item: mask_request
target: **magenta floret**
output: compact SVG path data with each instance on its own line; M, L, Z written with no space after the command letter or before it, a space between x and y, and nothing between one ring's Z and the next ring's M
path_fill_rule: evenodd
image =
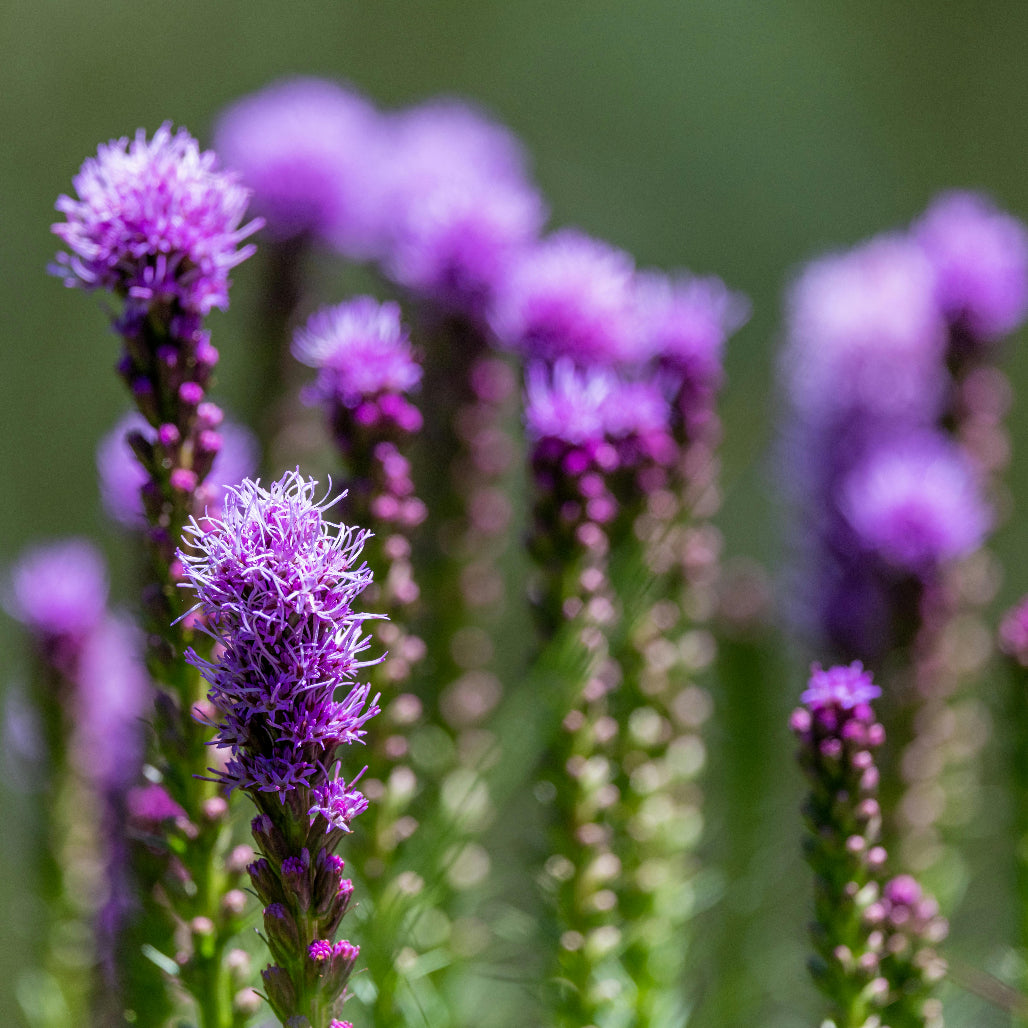
M812 666L808 687L801 696L801 701L814 711L822 711L833 707L845 710L850 710L861 704L867 704L881 695L881 689L873 682L871 672L865 671L860 661L855 661L848 666L840 665L824 669L816 664Z

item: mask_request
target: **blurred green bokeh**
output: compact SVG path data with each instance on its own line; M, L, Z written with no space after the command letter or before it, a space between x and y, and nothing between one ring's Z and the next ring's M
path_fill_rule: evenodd
M774 415L772 380L782 287L803 259L911 220L940 188L982 187L1016 215L1027 216L1028 5L1007 0L829 3L804 0L384 0L293 3L182 0L170 4L9 0L0 7L0 301L4 363L0 376L0 479L11 489L0 508L0 567L33 538L103 531L92 457L96 441L126 407L122 387L112 372L117 350L98 300L65 290L45 270L55 251L53 202L97 143L172 119L206 141L213 118L227 102L284 74L303 73L345 77L382 105L395 106L438 93L460 94L484 104L523 137L557 225L574 224L630 250L641 264L718 274L753 300L753 319L731 343L723 408L726 550L774 564L780 551L776 473L768 454ZM9 982L38 913L24 897L25 845L19 827L33 800L4 791L0 854L0 982ZM218 393L244 418L253 379L241 310L255 283L245 266L238 271L235 309L211 320L223 356ZM1002 528L997 545L1008 569L1002 595L1009 601L1028 588L1018 558L1028 542L1028 521L1017 515ZM798 854L776 850L797 832L769 836L759 858L771 879ZM779 999L763 1005L763 1025L803 1024L804 999L790 1012ZM1018 394L1028 388L1028 361L1015 344L1006 361ZM13 632L6 620L0 630L5 680L17 674ZM1028 477L1016 459L1009 479L1017 511L1027 509ZM1019 400L1012 421L1014 453L1028 452L1028 419ZM10 989L0 985L0 1023L16 1023ZM761 709L786 710L791 698L766 697ZM737 901L739 909L756 910L765 899L757 894ZM989 919L984 911L977 931L987 952ZM780 974L772 952L758 979ZM736 959L759 961L762 954L743 944ZM806 908L793 912L791 934L802 931ZM788 974L806 990L801 967Z

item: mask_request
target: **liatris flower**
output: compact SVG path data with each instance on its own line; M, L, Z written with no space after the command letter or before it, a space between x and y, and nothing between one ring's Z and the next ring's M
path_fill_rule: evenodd
M1022 222L998 209L987 197L969 192L952 192L939 195L912 228L914 237L923 249L935 273L936 298L951 326L950 352L952 360L958 363L983 352L1004 336L1016 330L1028 315L1028 232Z
M52 654L51 659L70 672L73 668L89 635L104 619L108 590L107 572L103 558L93 545L84 539L70 539L26 551L13 570L9 592L5 604L9 612L31 631Z
M37 856L41 890L52 914L44 963L57 982L69 1015L85 1017L88 1003L97 1018L106 1019L122 999L116 955L130 912L137 901L126 861L122 809L127 792L142 769L143 719L151 698L136 627L107 610L107 573L102 557L92 544L78 538L32 549L15 565L7 605L32 636L38 664L35 698L46 741L46 773L42 781L50 823L44 851ZM102 978L89 984L90 961L80 953L69 963L58 940L72 931L91 937Z
M244 789L259 809L252 828L261 856L248 868L254 888L264 905L265 936L275 962L263 971L265 994L282 1023L305 1016L314 1028L323 1028L339 1005L358 953L357 946L331 940L350 902L352 886L342 875L344 863L331 852L368 803L355 786L356 775L344 776L337 758L338 747L363 741L366 722L379 711L367 685L354 684L353 677L370 662L361 658L369 642L361 636L362 624L372 615L357 613L352 605L372 580L366 564L357 564L368 532L329 524L322 515L330 504L314 502L315 480L304 480L297 470L266 489L249 480L229 490L222 517L191 522L187 530L189 549L179 551L197 606L223 650L213 664L191 651L187 659L201 669L210 684L209 700L220 713L216 745L229 751L228 761L214 774L226 787Z
M942 564L971 553L982 543L991 521L979 487L962 452L936 433L892 441L873 450L842 482L838 502L862 549L903 574L931 577Z
M158 443L158 432L137 412L130 412L120 419L116 426L101 440L97 448L96 461L102 501L106 513L123 526L137 530L145 528L147 524L144 495L152 490L149 477L140 463L130 440L137 434L150 446ZM194 514L199 518L208 508L218 511L223 503L226 488L253 474L258 466L256 437L244 426L229 420L215 424L221 417L220 410L205 408L197 413L213 426L207 430L220 436L220 443L207 476L194 494Z
M545 218L544 204L528 179L523 151L512 134L470 106L454 101L433 101L396 114L387 121L386 144L380 173L384 181L384 243L381 259L386 274L442 314L461 316L483 331L486 314L510 264L520 250L534 242Z
M312 78L281 80L231 105L219 118L214 132L215 148L227 166L239 172L243 182L253 190L253 208L264 217L266 231L278 242L299 238L320 239L349 256L366 257L377 248L379 231L376 198L380 190L381 163L377 156L381 136L380 116L366 99L353 90L335 82Z
M125 351L119 367L144 417L157 432L156 441L136 440L135 451L153 484L153 509L148 511L155 557L167 567L171 562L186 503L208 472L221 443L215 429L221 414L210 406L200 409L217 354L201 324L212 307L227 308L230 270L254 252L254 246L239 244L261 225L258 220L241 227L250 193L233 174L219 170L215 154L203 151L183 128L174 134L167 123L148 141L141 131L131 143L124 138L100 147L96 158L87 160L74 182L80 198L60 197L56 206L68 219L52 228L72 252L58 254L56 270L70 286L111 291L126 303L114 326L124 339Z
M481 325L499 287L517 256L535 241L546 217L541 199L528 186L484 181L441 185L410 198L402 225L396 231L386 258L386 270L390 277L410 292L447 311L456 311Z
M633 261L627 254L573 230L561 230L525 252L512 269L497 298L491 318L493 329L503 345L527 356L552 362L565 356L580 366L599 364L630 366L648 356L633 321Z
M625 938L632 930L619 906L633 845L619 828L621 723L617 719L621 672L610 651L622 597L611 587L608 557L612 547L623 541L648 492L664 484L649 472L665 473L678 453L670 436L669 406L661 391L649 383L624 381L609 369L577 370L567 358L551 369L540 362L530 365L526 377L526 427L532 449L532 467L537 497L530 549L537 562L542 582L536 604L545 638L555 638L564 625L578 625L583 646L590 655L588 674L563 699L562 730L548 761L547 784L553 795L553 853L544 866L543 880L555 896L554 920L560 944L553 956L557 993L555 1011L558 1024L602 1023L611 1011L630 1011L640 1024L649 1024L648 1011L668 1012L644 980L632 981L632 970L624 967Z
M632 511L622 511L622 504L637 504L654 482L639 483L635 476L645 468L666 469L677 453L670 436L668 404L658 389L646 383L625 381L609 370L578 371L569 360L562 360L551 370L541 362L530 365L526 373L525 425L532 449L531 459L537 494L532 550L539 565L550 577L539 607L551 632L564 618L565 589L575 593L574 572L578 555L596 545L604 552L617 525L631 525Z
M156 919L168 915L156 908L166 902L182 922L195 926L176 955L180 981L196 1000L201 1024L221 1028L230 982L220 959L221 949L238 924L234 912L222 906L222 890L233 886L221 866L227 805L214 803L212 784L196 778L206 768L204 728L190 714L202 695L201 678L181 665L181 655L192 640L192 626L177 617L182 611L176 544L221 446L221 410L204 398L218 355L202 325L211 308L228 306L229 272L255 249L242 241L260 226L259 220L241 225L250 193L233 173L220 170L215 154L202 151L185 129L174 133L166 123L149 142L143 133L102 146L74 180L79 198L61 197L56 205L68 220L53 227L71 252L58 255L56 270L68 285L108 290L124 302L113 323L125 346L118 368L155 437L135 432L129 441L148 478L141 492L148 528L144 537L150 565L145 600L148 664L158 686L156 727L165 785L185 813L193 844L181 848L181 839L165 839L165 846L179 846L175 877L143 882L144 903ZM127 1000L137 1011L150 1008L158 981ZM150 963L137 949L133 959Z
M849 252L823 258L806 268L789 295L789 337L784 358L786 390L796 413L806 423L830 429L848 416L923 426L932 423L942 407L945 385L943 362L946 328L935 298L935 278L930 264L917 244L897 234L877 237Z
M164 124L149 142L141 130L131 142L126 137L99 147L97 157L86 161L74 182L79 199L62 196L55 206L68 220L52 227L71 252L58 254L55 271L70 286L109 291L144 306L174 303L183 311L205 316L213 307L227 308L230 270L255 252L252 245L240 247L239 243L259 227L258 221L241 226L250 194L233 176L217 170L217 158L211 151L201 152L195 140L183 128L173 135L170 123Z
M802 616L811 637L844 657L877 658L916 628L920 589L909 590L869 567L856 532L883 533L890 526L873 512L876 494L885 504L898 502L898 496L887 497L867 479L873 466L910 467L909 461L883 465L891 448L914 449L900 440L928 436L944 413L946 399L945 324L935 300L933 273L919 246L901 236L883 236L843 255L821 259L805 271L791 293L789 339L783 362L785 386L791 408L784 443L801 550ZM932 566L920 568L921 578L929 577L948 554L944 543ZM932 445L933 452L946 448L942 439ZM921 533L919 545L930 545ZM867 537L869 545L884 541Z
M938 959L925 948L945 935L945 928L907 876L885 884L884 870L887 854L881 843L881 812L877 798L879 776L873 752L884 743L884 728L876 721L871 704L882 692L859 662L823 670L815 664L800 707L792 714L791 725L800 742L799 760L811 790L803 811L810 832L804 850L815 877L815 923L811 934L817 956L811 966L816 982L831 1003L836 1028L869 1028L880 1023L927 1026L937 1024L938 1006L930 997L930 987L940 976ZM916 917L905 913L917 906Z
M726 338L744 324L749 314L749 303L740 295L729 291L721 279L681 276L673 279L653 271L636 276L635 299L638 330L657 366L667 374L675 392L674 402L685 438L694 439L710 426L713 416L713 400L723 378L723 351Z
M370 297L359 297L345 303L318 311L295 336L292 350L297 359L319 371L317 381L307 392L307 398L331 408L346 407L362 424L374 424L381 420L401 432L413 432L420 426L420 415L404 397L419 385L422 371L415 358L407 330L402 326L399 306L394 303L379 303ZM363 405L377 403L381 409L356 411ZM379 399L386 396L393 398L383 408Z

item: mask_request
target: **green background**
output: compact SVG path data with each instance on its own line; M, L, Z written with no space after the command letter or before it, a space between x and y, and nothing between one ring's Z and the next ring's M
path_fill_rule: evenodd
M72 2L0 3L0 347L0 565L6 566L29 540L73 533L100 535L118 565L115 535L103 530L93 464L95 442L126 406L112 368L118 351L98 299L65 289L44 271L55 250L53 202L98 142L170 119L207 141L212 120L225 103L284 74L307 73L344 77L387 107L446 92L475 99L512 127L526 142L556 225L574 224L630 250L641 264L718 274L753 300L753 319L730 343L724 411L725 506L720 520L730 553L774 563L780 550L776 471L768 455L774 420L774 360L783 285L806 258L911 220L940 188L983 187L1015 213L1028 216L1028 61L1028 4L1007 0L950 3L819 0L449 0L369 0L364 2ZM755 883L747 894L732 893L730 908L753 922L734 959L753 962L763 1025L811 1024L809 989L785 939L801 939L808 894L786 883L777 897ZM0 823L0 983L8 983L39 913L26 900L25 828L33 798L7 791ZM242 314L255 283L245 266L236 273L235 310L211 318L223 359L218 394L245 417L253 380ZM753 860L774 884L797 859L797 823L755 837ZM1022 565L1028 522L1015 515L999 532L997 547L1007 564L1004 601L1028 588ZM987 899L965 917L984 960L997 928ZM800 686L796 680L771 697L754 682L755 709L785 711ZM20 666L9 622L0 627L4 680L16 679ZM1005 362L1020 394L1028 383L1022 341L1015 340ZM1011 425L1015 455L1028 451L1028 421L1018 400ZM1010 478L1016 511L1028 503L1028 481L1016 456ZM752 765L745 773L790 776L786 751L772 768ZM0 984L0 1023L14 1023L9 988ZM735 1016L708 1011L709 1023L736 1023ZM976 1024L1005 1023L982 1011ZM769 819L794 816L785 809L765 812Z

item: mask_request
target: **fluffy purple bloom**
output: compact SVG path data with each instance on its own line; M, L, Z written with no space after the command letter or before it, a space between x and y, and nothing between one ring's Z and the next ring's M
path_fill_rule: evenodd
M239 183L235 174L219 170L215 153L200 150L196 140L183 128L173 134L170 122L164 124L149 142L141 129L132 141L124 138L99 146L97 156L86 160L73 182L79 198L61 196L55 206L68 220L52 227L71 252L59 252L55 270L68 286L107 290L147 304L176 300L183 310L203 316L213 308L227 308L230 270L253 253L253 245L240 246L241 241L261 226L258 220L242 226L250 192Z
M227 166L239 171L244 182L253 189L253 208L264 216L268 233L279 240L308 235L320 238L353 256L366 256L377 246L381 168L377 155L380 144L380 116L366 99L340 84L313 78L298 78L278 82L235 103L222 114L215 129L215 146Z
M545 210L539 195L527 184L471 180L428 187L409 198L402 223L397 227L385 259L387 273L399 284L447 309L462 313L476 320L483 318L499 286L517 255L536 240L545 220Z
M628 254L573 230L561 230L526 251L514 265L497 298L491 320L496 335L503 344L530 357L551 361L567 356L579 366L629 364L639 361L644 355L634 316L634 265Z
M914 236L923 249L935 272L937 299L950 322L968 332L976 341L991 342L1017 329L1028 314L1028 232L1021 221L997 209L987 197L970 192L951 192L939 196L914 226Z
M318 379L308 394L310 400L354 406L366 397L372 397L384 392L408 393L420 383L422 370L413 353L408 332L402 323L399 305L391 302L381 303L370 297L358 297L345 303L321 309L295 335L292 348L294 356L303 363L318 370Z
M885 444L870 453L842 484L839 505L862 545L894 566L913 574L928 575L942 563L970 553L981 543L989 527L990 517L976 480L962 452L939 436L923 435L895 444Z
M45 638L81 640L99 624L105 616L108 587L106 568L102 556L92 544L83 539L71 539L29 549L12 569L9 591L4 601L8 611L31 631Z
M540 361L530 364L526 372L525 403L525 425L531 440L553 439L578 445L666 431L669 419L669 405L661 390L652 382L624 380L611 369L603 368L578 369L570 360L563 359L551 367Z
M125 415L110 432L101 439L97 449L96 462L104 510L121 525L137 531L146 527L141 491L150 480L128 441L131 433L138 432L151 444L157 441L160 435L139 413L133 411ZM255 472L258 462L258 443L252 432L238 423L227 421L219 425L217 431L219 445L209 472L197 493L198 513L207 507L216 512L222 506L226 487L236 484Z
M871 672L864 670L862 662L856 661L847 666L835 666L824 670L817 664L813 664L807 689L801 694L801 701L814 712L833 707L849 711L861 704L867 704L881 695L881 689L873 683Z
M635 287L636 314L644 346L658 363L697 385L714 385L721 376L724 345L727 337L743 325L749 316L749 304L741 295L730 292L720 278L670 277L652 272L638 274Z
M314 501L316 481L303 479L298 471L288 473L267 490L250 480L228 490L222 517L190 522L188 551L180 551L188 584L197 592L197 606L224 652L212 665L191 652L186 657L201 670L210 685L210 699L222 714L216 744L232 753L219 778L232 788L281 793L327 783L328 767L338 746L363 741L365 722L379 710L366 685L354 684L353 675L371 662L361 659L368 642L360 636L363 622L372 615L357 613L351 605L372 580L367 564L358 562L368 532L330 523L322 516L331 503Z
M459 100L442 98L430 100L392 115L386 123L386 162L379 173L387 177L390 207L402 213L408 199L443 185L492 182L498 185L520 184L527 180L527 162L523 148L513 133L473 106Z
M946 338L945 325L935 298L935 275L921 248L910 239L886 234L845 253L825 257L808 266L794 286L789 297L789 338L784 360L785 381L791 402L802 419L818 425L856 415L920 425L930 424L939 413L944 396L945 379L943 360Z

